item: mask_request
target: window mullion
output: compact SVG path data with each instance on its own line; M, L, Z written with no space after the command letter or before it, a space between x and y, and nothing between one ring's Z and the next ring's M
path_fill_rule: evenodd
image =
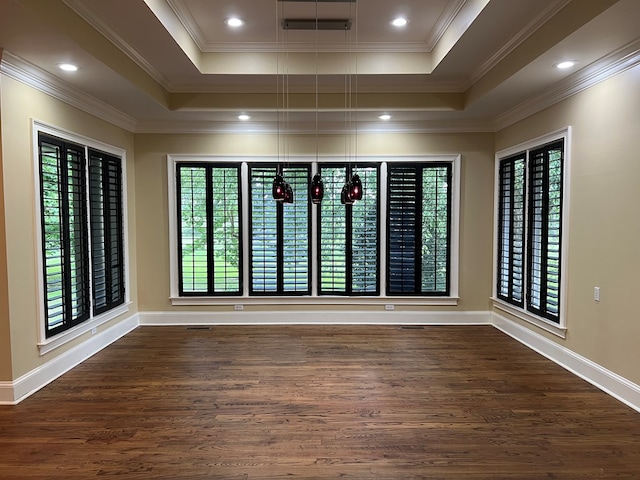
M214 252L214 237L213 233L214 227L213 215L214 217L213 204L213 174L211 165L207 165L205 171L205 200L206 204L205 208L206 214L206 222L207 266L207 290L209 294L214 293L215 285Z

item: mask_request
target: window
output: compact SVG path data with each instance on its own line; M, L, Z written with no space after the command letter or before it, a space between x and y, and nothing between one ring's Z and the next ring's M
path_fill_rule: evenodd
M319 170L325 186L325 197L320 205L318 237L319 251L319 294L375 295L379 293L379 272L378 192L379 166L359 164L354 166L338 165L320 165ZM340 198L341 190L348 176L359 175L365 187L362 199L351 205L342 205Z
M563 138L500 159L498 167L498 204L497 221L498 231L496 281L496 297L529 313L557 324L561 324L561 294L563 199L565 151L565 139Z
M524 290L525 200L525 169L526 157L523 153L513 157L500 161L499 184L499 231L498 245L499 256L497 297L521 307L523 306Z
M167 160L169 174L171 302L176 305L199 305L232 303L303 304L307 297L320 304L339 304L351 301L357 303L387 304L392 296L395 304L456 305L458 292L459 155L441 156L429 158L360 158L358 162L348 163L342 158L326 158L315 164L306 158L290 158L285 164L273 159L169 156ZM341 204L340 195L346 180L357 173L364 185L364 197L351 205ZM279 170L295 192L292 204L273 200L273 180ZM325 196L319 205L312 204L309 197L310 178L315 170L322 176ZM232 296L242 297L242 302L223 298Z
M452 205L451 183L452 179L452 165L448 163L429 163L420 165L402 164L390 164L388 174L388 207L387 291L389 295L448 295L450 290L451 209Z
M124 303L125 299L125 271L122 190L122 165L119 157L38 131L38 153L44 305L44 338L50 338Z
M273 179L276 173L276 165L252 165L250 174L251 200L251 281L250 290L252 294L277 294L298 295L310 293L310 208L308 197L308 189L310 174L310 165L285 166L282 170L283 177L291 185L294 192L293 204L273 201L272 190Z
M241 194L240 185L240 166L232 164L221 165L215 164L194 164L186 163L178 165L176 178L178 211L179 286L181 295L237 295L241 294L242 278L241 222L240 211Z
M89 196L90 200L92 276L93 285L94 315L98 315L123 303L125 299L123 225L122 198L122 185L121 162L120 158L95 150L89 149Z

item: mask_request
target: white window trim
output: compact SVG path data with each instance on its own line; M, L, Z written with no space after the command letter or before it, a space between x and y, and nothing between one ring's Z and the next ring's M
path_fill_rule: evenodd
M564 338L566 337L567 325L566 313L567 309L567 287L569 231L570 203L571 155L571 125L567 127L544 135L523 143L501 150L495 154L494 195L494 221L493 254L492 303L494 307L517 317L544 330ZM560 286L560 301L559 324L527 311L525 298L525 307L519 307L499 299L497 295L497 279L498 245L499 177L500 160L514 155L524 151L529 151L559 140L564 140L563 179L562 216L561 273ZM525 212L528 212L528 189L525 201ZM529 157L527 153L527 178L525 182L528 187L528 163ZM528 274L525 260L525 283Z
M249 212L248 171L248 164L259 162L278 162L277 156L255 156L181 155L167 154L170 269L170 300L173 305L272 305L276 304L301 305L343 305L352 304L383 305L390 310L394 305L447 306L456 306L459 300L459 243L460 221L460 171L461 155L379 156L359 157L351 163L381 163L379 183L380 187L380 295L375 297L365 296L329 296L317 294L317 236L315 232L316 209L312 207L311 278L311 295L303 296L249 296L249 254L248 235L243 235L243 296L201 296L195 297L179 295L176 180L176 165L181 162L241 163L242 204L243 212ZM434 297L426 296L385 296L386 274L386 202L387 162L406 162L413 163L436 162L448 162L452 164L452 192L450 245L450 295ZM295 156L287 160L292 164L303 162L310 163L312 174L317 172L318 163L345 162L344 156L318 156ZM248 214L243 216L243 231L248 233L249 225Z
M109 145L76 133L47 124L38 120L32 119L32 146L34 166L35 218L34 230L36 234L35 251L37 278L38 303L37 307L38 327L38 339L37 343L40 355L44 355L94 329L118 316L128 312L131 304L130 293L128 224L126 150ZM40 226L41 213L38 133L44 133L84 146L86 156L88 148L99 150L121 158L122 174L122 207L124 263L125 299L123 304L96 316L93 315L93 299L92 284L90 281L90 318L80 324L51 337L46 338L46 313L44 308L45 282L43 271L42 247L43 243L42 230ZM89 261L89 278L93 278L92 273L92 265ZM88 220L90 223L90 208L88 208ZM91 253L91 241L88 246ZM87 194L87 204L89 199Z

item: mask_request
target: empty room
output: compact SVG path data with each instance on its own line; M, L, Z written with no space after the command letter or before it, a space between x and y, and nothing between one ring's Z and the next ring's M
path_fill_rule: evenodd
M640 478L640 324L635 297L640 289L640 161L640 0L0 0L0 478L12 479L156 478L161 479L537 479Z

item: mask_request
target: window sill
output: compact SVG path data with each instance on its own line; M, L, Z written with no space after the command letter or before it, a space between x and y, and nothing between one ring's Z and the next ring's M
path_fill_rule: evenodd
M226 306L247 305L341 305L389 305L394 306L400 305L407 306L458 306L459 297L368 297L332 296L298 296L256 297L170 297L171 305L178 306L213 305Z
M563 339L566 338L566 334L567 328L556 324L546 319L532 314L499 299L492 297L493 305L496 308L512 315L518 318L536 326Z
M127 302L111 310L84 322L68 330L46 340L38 343L39 353L42 356L71 341L107 322L129 311L131 302Z

